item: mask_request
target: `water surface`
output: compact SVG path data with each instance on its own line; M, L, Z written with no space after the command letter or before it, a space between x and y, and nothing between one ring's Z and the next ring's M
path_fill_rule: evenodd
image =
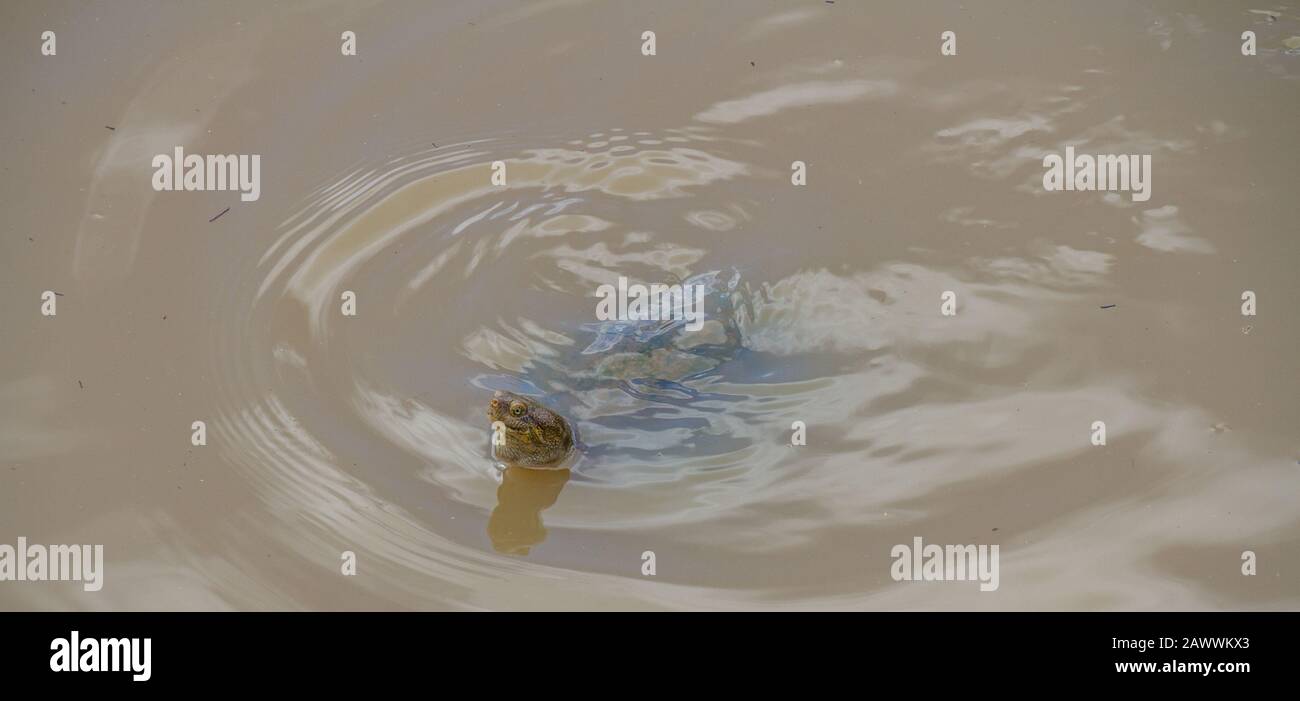
M0 606L11 609L705 608L1290 609L1300 604L1300 397L1295 158L1300 57L1283 42L1300 31L1295 8L1218 3L466 3L147 4L41 4L5 8L3 322L7 344L0 372L0 540L105 544L106 586L92 594L73 584L0 583ZM734 270L742 348L670 387L589 378L596 287L619 278L668 283L713 270ZM537 395L573 419L586 448L571 470L499 473L488 456L487 401L495 388ZM180 144L190 153L261 153L261 199L242 203L236 192L154 193L149 159ZM892 581L890 548L918 536L938 544L999 544L1001 587ZM1043 154L1078 152L1152 155L1152 197L1042 191ZM61 292L57 318L39 316L40 291ZM56 30L58 56L40 57L35 37ZM1259 56L1241 57L1239 34L1258 32ZM208 446L190 446L191 421L208 422ZM357 32L358 56L340 56L338 35ZM1257 292L1259 315L1241 316L1241 291ZM943 30L957 32L958 56L939 55ZM340 575L341 552L357 553L358 575ZM656 31L657 56L640 55L642 31ZM1258 575L1240 575L1242 551L1257 553ZM790 446L792 421L807 424L807 446ZM939 314L943 291L957 293L957 316ZM807 163L807 186L791 185L791 162ZM1088 441L1095 420L1107 422L1107 446ZM356 293L357 316L340 314L342 292ZM507 186L490 183L494 161L507 164ZM643 552L655 552L656 575L642 575Z

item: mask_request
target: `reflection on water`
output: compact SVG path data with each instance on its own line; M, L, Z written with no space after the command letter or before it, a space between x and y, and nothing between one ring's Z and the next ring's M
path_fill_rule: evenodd
M1 531L102 536L112 556L102 598L51 589L0 590L5 606L286 608L1289 608L1299 603L1296 341L1293 171L1296 58L1278 49L1300 21L1227 9L1018 8L1018 31L955 6L728 8L727 22L685 5L658 17L661 56L624 55L607 29L622 23L619 5L554 3L506 11L392 4L369 18L364 62L319 62L319 27L258 6L207 11L249 26L222 45L194 30L195 56L232 55L211 63L203 101L177 77L195 66L136 65L111 80L116 100L90 94L84 76L41 74L12 110L45 160L74 166L3 176L18 205L14 229L41 234L15 248L20 289L60 287L60 316L17 342L0 383ZM208 223L229 202L212 193L172 197L137 188L131 164L177 140L190 152L262 152L263 198ZM483 408L495 389L535 397L569 418L582 442L571 469L541 471L493 466ZM617 282L672 283L727 270L711 290L704 329L653 334L595 324L596 288ZM1041 158L1065 150L1153 156L1152 200L1136 204L1124 193L1043 192ZM890 548L919 536L929 543L1000 545L1000 589L890 580ZM91 142L51 111L73 94L119 129ZM1261 33L1259 60L1220 57L1245 25ZM960 16L961 55L940 58L936 28ZM1236 575L1242 550L1258 552L1268 577ZM1259 292L1261 315L1243 321L1237 308L1242 290ZM173 8L156 21L183 29L197 9ZM186 443L191 420L208 422L208 446ZM342 552L357 554L357 576L336 575ZM655 551L660 573L642 576L641 553ZM1092 446L1089 427L1106 422L1108 444ZM807 164L807 186L790 183L792 162ZM807 445L791 444L793 423L807 425ZM939 313L944 292L956 296L957 315ZM356 316L341 312L343 294L355 294ZM1228 85L1256 97L1226 99ZM503 33L489 47L479 28Z
M541 543L546 538L546 531L541 512L554 505L570 476L570 470L539 470L512 468L504 471L502 481L497 491L497 504L488 520L487 531L494 547L499 552L514 555L527 555L532 547Z

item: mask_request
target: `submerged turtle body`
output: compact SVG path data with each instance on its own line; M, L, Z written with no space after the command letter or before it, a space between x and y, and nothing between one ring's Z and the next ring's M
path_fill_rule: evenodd
M701 310L688 310L684 296L672 300L670 306L657 311L661 319L638 319L607 321L595 324L584 324L582 328L597 333L596 338L581 352L585 355L600 353L622 346L649 346L666 343L683 331L690 331L691 324L689 311L700 311L704 316L704 322L711 319L734 327L734 309L731 299L739 281L739 274L732 270L728 275L722 271L714 271L689 277L680 284L683 289L702 287L705 308Z
M716 353L694 352L696 348L726 346L727 338L723 325L716 321L709 321L697 332L684 331L665 345L645 348L641 351L628 350L606 354L599 357L591 371L584 375L595 379L614 380L652 379L676 381L705 372L719 365L725 358Z
M741 341L732 300L739 276L734 271L727 275L718 270L689 278L682 285L701 285L704 289L704 322L695 326L682 318L680 309L673 310L672 319L615 321L583 325L583 329L595 333L595 339L582 351L564 358L541 358L531 367L539 386L561 386L579 393L599 387L615 386L633 396L649 400L666 397L665 391L694 397L695 391L683 384L716 368L741 350ZM539 469L561 467L577 442L569 419L534 398L498 391L489 405L489 417L504 426L504 445L494 446L493 456L507 465Z
M682 282L683 289L699 284L704 290L703 322L695 329L685 318L684 308L680 304L665 314L670 319L613 321L584 325L583 329L595 332L596 338L581 352L580 357L569 369L571 376L582 379L624 381L643 379L676 381L710 370L734 355L741 345L732 298L740 276L735 272L715 271L694 276Z

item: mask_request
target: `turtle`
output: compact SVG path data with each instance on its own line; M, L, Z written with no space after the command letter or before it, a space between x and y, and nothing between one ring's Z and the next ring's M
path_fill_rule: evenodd
M498 390L489 402L488 415L494 429L493 457L507 465L538 469L559 469L574 448L574 433L568 421L560 414L537 401L517 394ZM497 440L495 434L499 431L504 440Z
M565 384L578 391L614 384L632 396L653 399L668 391L694 398L698 394L685 383L712 370L744 349L733 303L739 280L739 272L717 270L688 277L681 285L702 285L705 303L703 323L692 329L678 307L663 320L643 319L608 321L578 326L595 337L580 353L559 359L539 359L534 366L539 372L564 376ZM537 469L562 469L579 444L571 421L537 398L498 389L489 401L487 416L501 437L493 442L493 457L505 465Z

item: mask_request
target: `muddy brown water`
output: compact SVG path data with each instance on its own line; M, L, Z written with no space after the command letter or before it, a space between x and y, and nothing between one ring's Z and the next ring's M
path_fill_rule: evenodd
M5 4L0 266L0 542L103 543L106 584L96 593L69 582L0 582L4 609L750 609L1293 609L1300 605L1300 417L1297 147L1300 57L1283 42L1300 33L1300 9L1247 3L317 3ZM655 283L722 268L737 270L754 303L743 322L745 348L668 399L574 381L564 370L591 338L596 286L623 276ZM535 393L573 418L591 452L570 471L497 474L489 457L485 406L494 388ZM1083 153L1152 155L1152 198L1042 190L1042 157L1073 145ZM150 159L179 145L191 153L261 154L261 198L244 203L235 192L154 192ZM982 593L974 582L894 582L889 551L920 536L928 543L1000 545L1000 588ZM56 316L41 316L41 291L58 291ZM789 446L792 421L807 423L807 446ZM1258 56L1240 55L1244 30L1258 33ZM957 33L957 56L940 56L942 31ZM191 422L206 421L207 446L191 446ZM341 32L357 33L357 56L340 54ZM1242 291L1257 293L1258 315L1241 315ZM43 30L57 33L57 55L40 55ZM957 293L957 316L940 314L942 292ZM507 164L507 186L489 183L492 162ZM342 291L356 293L357 315L340 314ZM790 184L794 160L807 163L807 185ZM356 553L357 575L340 574L342 552ZM640 54L644 30L656 32L656 56ZM1107 423L1107 445L1090 444L1096 420ZM1241 574L1245 550L1257 555L1257 575ZM643 552L655 552L655 575L642 574Z

